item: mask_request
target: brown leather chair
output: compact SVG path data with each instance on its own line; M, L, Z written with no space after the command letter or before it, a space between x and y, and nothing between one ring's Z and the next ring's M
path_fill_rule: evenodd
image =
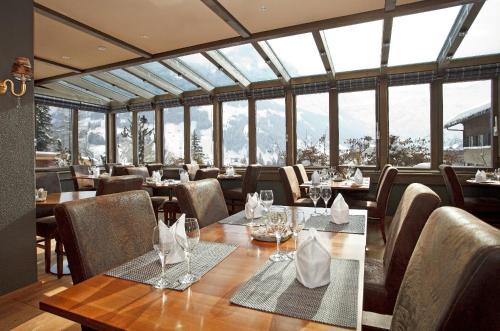
M238 188L224 189L223 192L225 200L230 204L232 213L235 211L235 206L242 206L246 203L246 199L247 193L253 193L257 191L257 183L261 172L262 166L258 164L254 164L247 166L243 180L242 187Z
M392 319L391 330L442 330L446 331L477 330L500 330L500 315L498 311L498 299L500 295L500 284L498 277L500 273L500 231L489 225L463 210L452 207L442 207L432 213L421 234L407 268L396 302Z
M370 259L365 259L364 297L363 310L384 314L392 314L399 289L412 253L422 230L432 212L439 207L441 201L438 195L429 188L421 184L414 183L409 185L404 192L390 226L387 236L387 243L382 260Z
M127 175L131 175L140 176L144 178L146 178L150 177L149 173L148 168L144 166L139 166L141 167L130 167L126 168L126 171Z
M164 203L168 200L168 196L154 196L153 188L148 187L142 188L150 195L156 217L158 219L159 212L163 210ZM125 169L128 175L140 176L145 179L149 177L149 172L147 168L143 166L141 167L129 167Z
M57 230L57 225L53 208L36 206L36 236L43 238L37 241L37 247L44 249L44 254L45 272L50 274L51 260L51 244L53 239L55 239L56 243L55 251L57 259L57 274L58 278L61 278L63 274L63 248ZM36 173L36 189L42 188L49 193L60 193L61 191L60 179L57 172L44 172L42 173Z
M451 205L458 208L461 208L479 217L485 221L500 222L500 199L489 197L464 197L462 188L458 178L454 170L451 166L442 164L439 168L443 178Z
M95 190L94 181L91 179L81 179L75 177L79 176L83 176L90 175L89 168L89 166L83 165L71 165L70 170L72 177L75 191L91 191Z
M194 178L195 181L204 179L213 178L217 179L218 176L220 171L219 168L204 168L206 169L201 169L197 170L197 171Z
M180 180L180 173L178 168L165 168L163 174L163 178L168 179Z
M186 214L186 217L193 217L198 219L200 228L207 226L225 218L229 215L220 184L216 179L210 178L212 179L206 179L184 183L176 187L176 193L181 211Z
M309 181L306 170L303 164L295 164L294 166L293 164L293 169L296 175L299 185Z
M121 163L105 163L105 170L108 174L112 175L113 170L115 166L121 165Z
M311 207L314 205L312 200L309 198L302 198L298 180L294 170L291 166L287 166L279 168L279 174L284 188L285 196L285 201L287 206L304 206Z
M152 233L156 224L153 209L148 194L142 190L138 190L67 202L56 207L55 213L60 234L66 249L69 265L74 285L85 280L122 264L144 254L152 249Z
M111 174L111 176L119 176L128 175L127 170L125 169L133 167L135 166L131 165L115 165Z
M150 163L152 164L147 164L146 166L148 170L149 174L149 176L152 176L153 171L158 171L164 168L162 163Z
M143 177L139 176L127 175L126 176L106 177L101 178L99 181L96 193L96 196L104 195L123 192L129 191L140 190L142 189L143 181Z
M349 207L355 209L367 209L369 218L378 220L380 228L384 242L386 242L385 225L385 219L388 201L391 193L394 181L399 171L394 167L390 166L386 171L379 185L380 187L377 192L376 201L364 200L355 200L349 201Z
M188 173L190 180L194 180L196 173L200 168L198 164L194 163L192 164L185 164L182 166L184 170L186 170Z

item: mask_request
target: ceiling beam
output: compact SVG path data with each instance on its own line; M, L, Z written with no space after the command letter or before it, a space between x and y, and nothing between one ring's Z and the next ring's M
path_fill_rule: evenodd
M255 46L258 41L315 31L313 30L323 30L376 20L383 19L387 14L384 9L371 10L373 11L359 13L346 16L332 18L281 28L270 30L252 34L250 38L236 37L206 43L173 50L154 54L151 59L139 58L117 62L86 69L80 74L67 74L59 75L38 80L34 83L41 85L53 81L57 81L72 76L84 75L132 66L150 62L154 59L158 61L220 48L239 45L251 42ZM390 14L391 17L417 13L435 9L439 9L476 2L480 0L423 0L414 3L397 6Z
M252 45L276 75L279 78L287 85L290 81L291 77L290 76L274 52L270 46L265 40L260 42L253 42Z
M49 83L41 87L35 87L35 93L39 93L45 95L57 97L61 97L69 99L72 99L76 97L78 101L82 101L92 103L103 104L107 104L112 100L104 96L94 93L92 93L86 90L81 90L73 88L69 86L58 83Z
M82 23L40 4L35 2L34 7L35 12L58 22L75 29L93 36L107 42L136 54L144 58L150 58L153 56L151 54L139 48L125 42L121 40Z
M316 30L312 32L313 37L320 55L322 61L327 75L331 80L335 80L335 72L330 50L329 50L327 42L323 31Z
M155 74L143 67L138 66L134 67L125 68L126 71L135 76L148 82L153 85L170 93L178 97L184 92L182 90L173 84L161 78Z
M62 68L70 71L74 73L80 73L83 71L79 69L65 64L60 63L47 59L36 56L35 55L34 60L48 64L54 66Z
M198 86L206 92L210 93L214 90L215 86L193 71L188 67L182 63L175 59L166 59L162 61L167 67L179 73L184 77Z
M103 87L101 87L79 77L70 77L64 80L76 86L104 96L112 100L113 100L125 103L131 98L108 89Z
M131 93L147 99L153 98L156 95L134 84L112 74L107 72L105 73L97 73L93 75L98 78L109 83L125 90Z
M234 82L238 84L243 88L247 88L251 82L221 53L217 49L212 51L204 52L202 53L208 60L219 68L223 70L225 74L229 76Z
M384 73L388 64L388 61L390 49L391 37L392 33L393 17L385 14L383 22L383 30L381 43L381 72ZM392 12L396 7L396 0L385 0L385 5L384 9L385 13Z
M251 34L228 10L216 0L201 0L208 8L223 20L235 31L243 38L250 38Z
M467 4L462 7L452 27L438 56L437 63L438 61L438 70L444 69L449 65L452 58L465 36L468 30L471 26L479 13L484 3L485 2L477 2L475 3Z

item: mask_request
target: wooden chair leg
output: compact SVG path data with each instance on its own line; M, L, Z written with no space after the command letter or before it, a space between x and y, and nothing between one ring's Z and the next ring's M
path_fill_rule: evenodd
M44 253L45 267L45 271L46 273L50 273L51 261L51 238L47 237L45 237L44 240Z
M57 260L57 276L59 280L63 275L64 254L63 246L62 242L58 239L56 237L56 248L55 248Z
M386 242L385 225L385 217L382 217L379 219L379 223L381 232L383 239L385 245Z

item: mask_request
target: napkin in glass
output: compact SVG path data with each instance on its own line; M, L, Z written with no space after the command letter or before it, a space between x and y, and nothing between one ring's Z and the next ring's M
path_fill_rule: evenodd
M315 186L316 185L320 185L321 179L320 174L316 171L314 171L311 178L311 184Z
M254 218L257 218L262 217L263 213L263 207L259 202L259 200L258 193L252 193L251 196L250 200L245 204L245 215L246 219L252 219L252 215L250 206L256 206L254 209Z
M354 183L359 184L357 185L362 185L363 183L363 175L360 169L358 168L357 168L353 178Z
M163 221L158 221L160 246L161 244L166 242L173 241L173 246L169 254L167 255L166 264L173 264L181 262L185 260L185 253L183 249L179 243L178 244L179 237L176 237L176 234L182 238L181 240L186 240L185 227L185 214L182 214L175 224L169 228Z
M315 288L327 285L330 281L330 269L331 257L328 251L323 244L319 241L317 231L316 229L309 229L309 237L302 242L299 246L296 253L296 278L301 284L308 288Z
M184 171L183 170L180 174L180 182L183 183L189 182L189 176L188 172Z
M475 175L475 181L478 182L483 182L487 180L487 177L485 171L479 170L478 169Z
M336 224L344 224L349 222L349 207L345 201L342 195L342 194L339 193L332 204L331 209L331 215L332 217L331 222L335 223Z

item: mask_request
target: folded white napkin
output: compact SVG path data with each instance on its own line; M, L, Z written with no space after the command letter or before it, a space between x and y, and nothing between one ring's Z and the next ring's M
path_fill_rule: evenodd
M245 215L246 219L251 219L252 217L251 209L253 208L254 210L254 218L257 218L262 216L263 212L263 208L261 204L259 202L259 197L258 193L255 193L251 194L251 197L245 205Z
M315 185L319 185L321 181L321 179L320 174L316 171L314 171L311 178L311 184L315 186Z
M344 224L349 222L349 207L345 201L342 195L339 193L332 204L331 209L332 222L336 224Z
M326 285L330 282L330 271L331 257L328 251L318 238L316 229L309 229L309 237L302 242L299 246L296 253L296 278L301 284L308 288L314 288Z
M485 171L479 170L478 169L475 175L475 181L478 182L483 182L487 180L487 177Z
M192 179L194 179L195 176L197 171L201 168L199 166L196 162L192 162L191 165L192 166L188 168L189 177Z
M185 253L182 247L178 242L180 236L181 240L186 240L185 227L185 214L182 214L175 224L169 228L162 220L158 222L160 237L160 246L163 243L169 243L173 245L171 250L167 257L166 264L172 264L181 262L185 260Z
M226 168L226 175L230 176L234 176L234 169L231 165L230 167Z
M189 176L188 172L184 171L180 173L180 182L183 183L189 182Z
M353 181L357 184L362 185L363 183L363 175L360 169L358 168L357 168L353 178Z
M153 181L157 183L160 182L161 182L161 176L159 172L160 171L153 171L152 175Z

